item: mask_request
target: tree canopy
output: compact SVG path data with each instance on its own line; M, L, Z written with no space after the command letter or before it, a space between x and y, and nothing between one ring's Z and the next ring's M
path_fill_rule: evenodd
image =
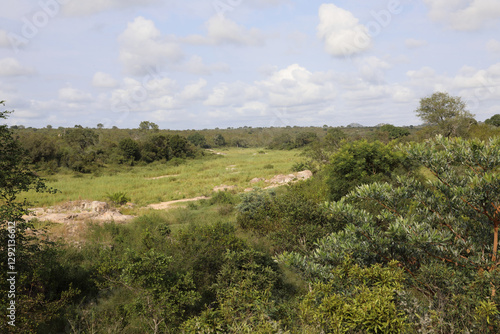
M416 111L418 117L419 117L426 123L437 126L445 137L455 136L468 127L475 122L474 117L466 108L466 104L461 97L454 97L445 92L436 92L430 96L421 99L419 107Z
M485 121L486 124L495 126L496 127L500 127L500 114L496 114L490 118L486 120Z

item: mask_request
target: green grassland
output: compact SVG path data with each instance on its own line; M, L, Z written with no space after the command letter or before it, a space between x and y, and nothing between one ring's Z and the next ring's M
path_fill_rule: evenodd
M133 203L139 206L144 206L148 204L194 197L203 195L208 196L213 192L213 188L221 185L236 186L236 191L240 192L253 186L248 182L252 179L258 177L267 179L278 174L289 174L292 166L303 159L298 150L274 150L250 148L227 148L219 151L220 155L211 154L201 159L189 160L177 166L169 163L155 163L145 166L127 166L103 168L99 173L89 174L60 173L44 177L48 186L60 191L56 194L42 194L31 192L24 194L26 198L37 206L49 206L68 201L77 200L92 200L105 201L108 194L123 192L128 195ZM265 186L263 181L256 186Z

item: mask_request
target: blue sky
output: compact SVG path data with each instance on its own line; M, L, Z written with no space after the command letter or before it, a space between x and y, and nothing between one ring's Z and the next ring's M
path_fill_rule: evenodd
M106 127L135 128L144 120L155 122L163 129L194 129L251 126L343 126L356 122L367 126L385 123L400 125L417 125L421 123L414 113L420 99L440 90L462 97L477 120L483 121L500 111L500 2L496 0L376 0L369 1L205 0L182 1L165 0L16 0L0 12L0 100L6 100L6 109L16 110L6 122L34 127L79 125L94 127L100 122Z

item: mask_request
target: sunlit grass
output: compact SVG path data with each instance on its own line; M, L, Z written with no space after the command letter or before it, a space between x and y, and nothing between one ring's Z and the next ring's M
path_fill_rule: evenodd
M56 194L40 194L32 192L23 195L37 206L50 206L58 203L75 200L90 200L105 201L108 193L125 192L136 205L142 206L152 203L210 195L214 187L222 185L235 185L238 192L253 186L248 182L255 177L270 178L277 174L289 174L293 164L303 159L297 150L288 151L266 150L264 155L261 149L254 149L231 148L221 151L227 155L222 155L212 158L189 160L184 164L177 166L156 163L146 166L114 168L103 169L99 176L88 174L78 174L78 177L71 173L53 175L46 178L47 185L60 191ZM168 176L157 180L152 177ZM273 168L265 167L272 164Z

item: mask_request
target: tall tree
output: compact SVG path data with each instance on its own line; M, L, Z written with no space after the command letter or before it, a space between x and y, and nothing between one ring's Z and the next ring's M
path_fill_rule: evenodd
M475 122L473 114L466 110L466 103L459 97L454 97L445 92L436 92L430 96L421 99L419 108L416 111L418 117L428 124L438 126L442 134L446 137L455 136L468 129Z

